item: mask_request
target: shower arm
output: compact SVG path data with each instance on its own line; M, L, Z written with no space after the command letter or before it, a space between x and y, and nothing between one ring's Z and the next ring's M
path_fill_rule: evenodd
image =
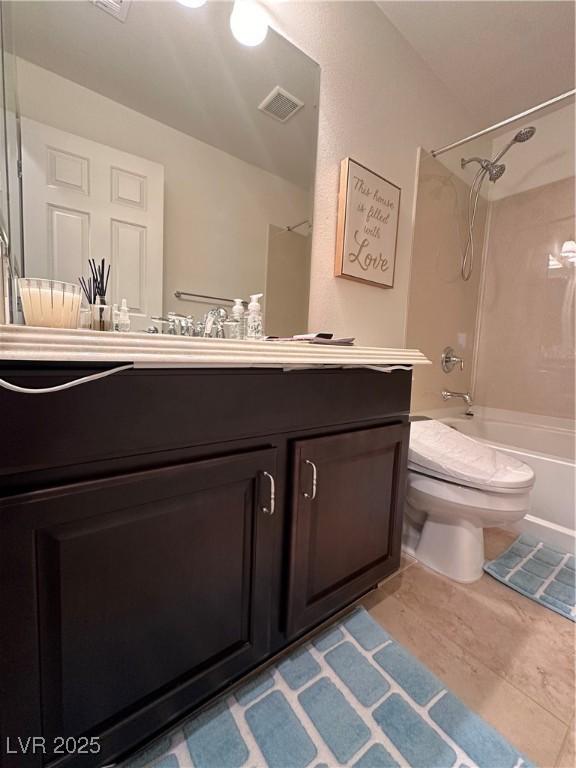
M497 163L507 152L513 145L516 142L513 138L500 152L491 162L493 163Z
M465 160L464 159L461 161L461 165L462 169L464 167L471 162L477 162L481 165L486 162L483 158L477 157L472 157Z

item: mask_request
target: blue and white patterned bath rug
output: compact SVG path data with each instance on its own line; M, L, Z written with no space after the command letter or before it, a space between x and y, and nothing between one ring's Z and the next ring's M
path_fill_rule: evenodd
M503 553L497 559L485 563L484 570L489 574L513 589L576 622L576 585L575 558L573 554L552 548L530 536L523 534Z
M501 735L457 699L427 668L396 642L362 609L357 609L339 624L330 628L206 710L190 718L181 729L127 763L125 768L236 768L331 768L342 765L357 768L527 768L531 765Z

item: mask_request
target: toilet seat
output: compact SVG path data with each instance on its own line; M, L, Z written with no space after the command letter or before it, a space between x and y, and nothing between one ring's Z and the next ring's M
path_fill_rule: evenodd
M530 467L511 456L462 434L438 421L426 420L412 422L410 439L404 539L411 552L421 563L454 580L469 583L481 578L484 559L483 528L491 526L508 525L522 519L529 512L531 488L534 482L534 473Z
M530 489L534 483L534 473L531 467L513 457L465 435L438 421L430 419L412 422L411 427L408 466L414 472L446 482L498 494L521 493Z
M486 485L474 480L465 480L439 472L437 472L409 461L408 464L408 469L417 474L446 483L485 492L494 495L521 494L532 489L534 478L529 482L524 485L519 485L511 487L505 487L501 486L497 487Z
M413 508L428 512L449 520L460 519L471 519L484 527L499 523L505 524L524 516L528 510L530 489L516 489L510 493L495 492L488 493L484 490L445 482L440 479L409 471L408 476L408 501Z

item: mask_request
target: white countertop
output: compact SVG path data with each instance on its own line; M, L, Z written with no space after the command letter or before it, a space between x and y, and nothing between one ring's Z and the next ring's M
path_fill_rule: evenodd
M230 340L135 333L119 333L41 328L13 325L0 325L0 360L11 361L82 362L116 362L133 363L135 367L160 368L171 367L222 368L245 368L256 367L288 369L326 367L371 367L391 370L396 366L408 367L431 363L419 350L352 346L335 346L312 344L304 342Z

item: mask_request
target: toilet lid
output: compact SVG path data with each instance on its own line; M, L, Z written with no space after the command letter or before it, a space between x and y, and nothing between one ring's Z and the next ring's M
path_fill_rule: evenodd
M480 489L510 489L530 487L534 481L534 472L529 466L513 457L465 435L438 421L432 419L412 422L411 427L409 454L409 465L413 470Z

